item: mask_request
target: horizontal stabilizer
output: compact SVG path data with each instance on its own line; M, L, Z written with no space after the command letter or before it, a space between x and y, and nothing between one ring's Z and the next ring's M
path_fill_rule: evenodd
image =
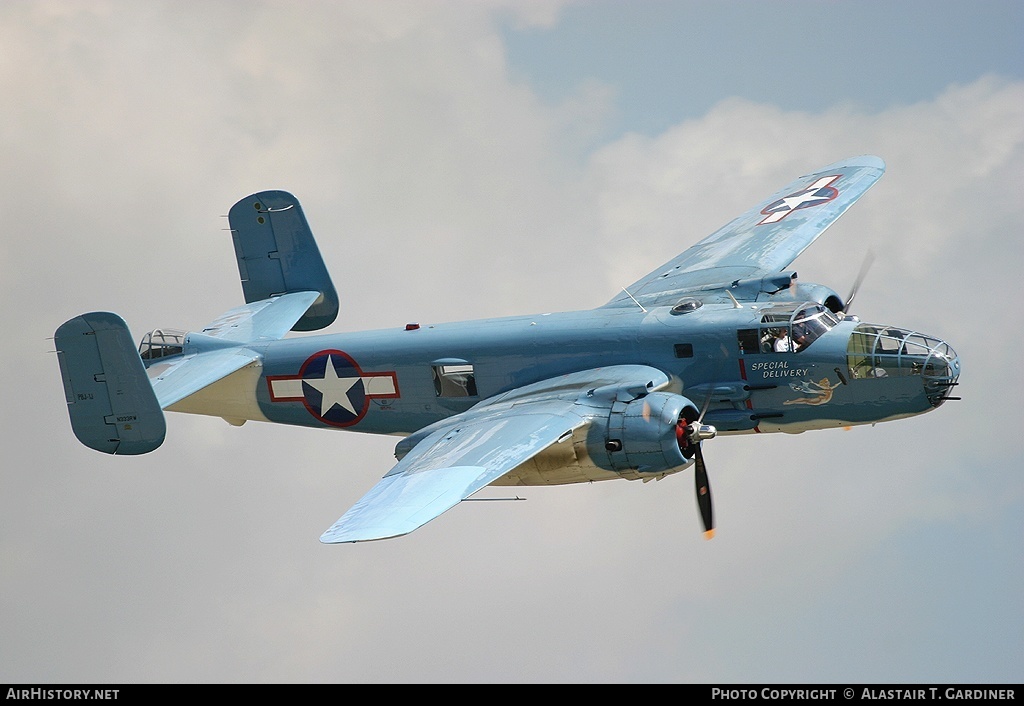
M204 327L199 333L226 341L241 343L249 343L276 340L283 338L296 322L300 320L320 296L317 291L293 292L292 293L246 304L228 311Z
M160 446L165 436L165 419L126 323L116 314L105 312L93 312L78 316L62 324L56 331L55 340L70 419L76 437L86 446L108 454L140 454L149 452Z
M338 296L298 200L292 194L282 191L264 191L249 196L236 203L229 211L229 219L245 301L249 304L284 294L305 291L316 291L321 295L292 329L298 331L320 330L334 322L338 312Z
M244 347L235 347L184 356L172 359L165 364L159 363L150 367L151 385L161 408L167 408L245 366L260 359L259 354Z
M235 345L277 340L283 337L295 322L299 320L318 296L317 292L297 292L243 305L227 312L203 328L201 332L187 334L183 355L150 365L148 374L161 407L166 408L260 358L260 354L244 345Z

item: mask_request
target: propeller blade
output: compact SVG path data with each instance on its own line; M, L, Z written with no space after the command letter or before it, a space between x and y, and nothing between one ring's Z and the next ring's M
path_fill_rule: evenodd
M701 449L702 444L697 443L695 453L695 485L697 501L705 531L704 536L709 540L714 537L715 532L714 527L711 491L708 476Z
M863 281L871 267L875 258L873 252L869 250L866 254L857 277L844 304L843 312L847 313Z
M697 419L694 423L694 427L699 427L702 423L704 417L710 406L714 391L714 384L709 389L704 401L702 408Z

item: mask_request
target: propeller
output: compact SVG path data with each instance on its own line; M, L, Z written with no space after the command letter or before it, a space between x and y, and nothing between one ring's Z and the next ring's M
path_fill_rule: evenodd
M712 499L709 481L701 449L701 445L698 441L695 452L695 487L697 501L705 531L705 538L709 540L714 537L715 530L714 528Z
M842 310L844 314L848 313L850 306L856 295L863 281L871 267L875 259L873 252L869 250L866 254L857 277L845 302Z
M677 422L677 438L684 453L691 449L695 462L694 467L695 489L697 502L704 528L705 539L713 539L715 532L711 488L702 451L702 441L716 437L717 431L714 426L701 424L710 403L712 394L710 390L698 418L692 421L683 416Z

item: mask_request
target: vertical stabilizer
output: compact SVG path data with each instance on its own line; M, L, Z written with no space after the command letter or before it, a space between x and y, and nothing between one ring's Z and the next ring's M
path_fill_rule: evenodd
M334 322L338 312L338 296L298 200L292 194L282 191L263 191L240 200L229 210L229 219L245 300L249 303L288 293L307 291L319 292L320 296L292 329L298 331L320 330Z
M116 313L94 312L78 316L62 324L56 331L55 340L70 419L76 437L86 446L108 454L143 454L160 447L165 435L165 419L126 323Z

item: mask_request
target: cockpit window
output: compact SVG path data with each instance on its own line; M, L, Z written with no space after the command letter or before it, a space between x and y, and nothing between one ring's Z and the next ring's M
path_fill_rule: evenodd
M792 329L793 339L798 351L804 349L824 333L840 322L837 316L822 305L813 305L799 310L793 318Z
M798 352L805 349L823 334L839 323L840 319L832 312L823 306L815 303L800 303L765 308L761 313L761 325L759 331L759 347L761 353ZM740 331L740 349L746 352L751 348L749 340L749 330Z

